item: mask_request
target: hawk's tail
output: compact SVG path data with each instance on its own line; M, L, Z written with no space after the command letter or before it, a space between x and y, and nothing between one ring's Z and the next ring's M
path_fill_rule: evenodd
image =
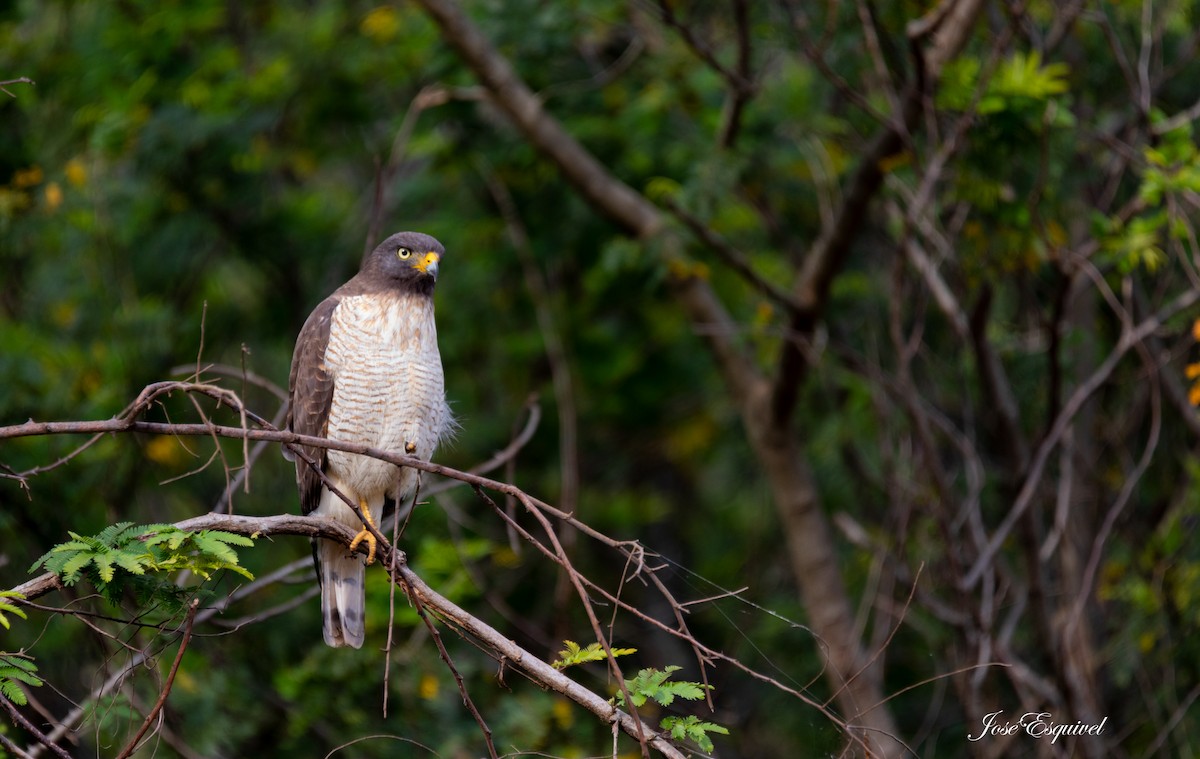
M329 646L361 648L365 635L364 621L365 615L365 567L361 558L348 552L347 548L339 543L327 540L317 540L315 545L321 584L321 604L324 640Z

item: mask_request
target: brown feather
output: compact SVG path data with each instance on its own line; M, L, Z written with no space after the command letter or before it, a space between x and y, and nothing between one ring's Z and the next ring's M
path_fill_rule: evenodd
M291 368L289 383L290 404L285 427L293 433L326 438L330 410L334 391L334 378L325 361L333 314L341 301L337 292L317 306L305 323L298 337ZM285 454L289 459L295 460L302 514L310 514L320 503L322 484L319 474L301 458ZM324 472L327 460L327 449L301 447L302 451L317 463Z

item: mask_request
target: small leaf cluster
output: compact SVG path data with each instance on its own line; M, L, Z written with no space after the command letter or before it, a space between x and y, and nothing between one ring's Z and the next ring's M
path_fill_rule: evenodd
M69 531L71 540L55 546L32 565L31 572L41 567L59 576L66 585L73 585L82 578L88 579L109 602L116 604L125 587L134 590L141 603L153 597L166 601L168 596L177 596L179 590L171 583L151 579L150 574L189 571L207 580L218 570L231 570L251 580L252 576L240 563L233 546L250 547L254 540L236 534L214 530L191 532L163 524L143 526L122 522L106 528L95 536L84 536Z
M1017 52L1003 62L987 82L985 88L976 105L977 111L982 116L1009 111L1019 111L1033 104L1044 103L1069 91L1069 68L1063 63L1044 64L1039 53L1035 51L1028 54ZM938 105L951 110L966 111L976 98L976 90L983 75L983 61L977 57L964 56L947 65L938 95ZM1069 114L1064 111L1058 118L1070 119Z
M34 674L37 670L36 664L29 658L22 655L0 652L0 695L18 706L25 706L28 702L27 697L19 683L24 683L33 687L40 687L43 681Z
M1140 268L1154 274L1169 259L1163 247L1166 240L1188 241L1191 233L1186 219L1171 211L1167 201L1172 197L1200 193L1200 151L1195 144L1191 124L1184 123L1164 133L1158 143L1143 149L1145 165L1137 198L1146 206L1146 211L1126 221L1119 214L1099 218L1094 225L1097 236L1101 237L1104 251L1122 274L1128 274ZM1152 123L1163 124L1165 117L1156 111L1152 116Z
M556 669L561 670L574 665L585 663L605 660L607 655L601 645L597 642L591 644L584 648L574 641L564 640L565 649L559 652L559 658L550 664ZM635 653L638 649L632 648L611 648L613 657L617 657Z
M682 667L670 665L664 669L648 668L640 670L634 678L624 681L634 705L639 707L651 700L662 706L669 706L678 698L689 700L701 700L706 690L712 690L712 686L701 683L686 681L670 681L671 675ZM671 716L661 720L660 727L676 739L689 739L708 752L713 750L713 744L707 733L729 734L728 729L692 716L683 717ZM615 697L618 706L625 706L624 692L618 692Z

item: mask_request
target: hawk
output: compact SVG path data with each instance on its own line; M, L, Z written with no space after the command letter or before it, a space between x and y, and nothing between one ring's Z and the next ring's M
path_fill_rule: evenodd
M402 231L387 238L366 257L358 273L317 306L305 322L296 343L289 379L290 406L286 426L289 431L406 454L428 461L453 424L444 393L444 383L435 327L433 293L444 248L433 236ZM324 516L360 530L350 549L330 540L314 539L314 560L320 582L324 641L330 646L361 647L364 639L365 567L373 562L377 541L350 508L303 458L286 451L287 459L295 461L302 513ZM357 503L368 524L373 526L387 499L398 503L413 493L419 472L368 457L326 449L300 447L338 491ZM364 540L369 549L365 561L353 550Z

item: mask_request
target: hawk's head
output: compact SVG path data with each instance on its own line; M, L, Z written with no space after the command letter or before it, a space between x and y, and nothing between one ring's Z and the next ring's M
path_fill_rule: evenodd
M441 243L431 236L416 232L399 232L388 237L373 250L363 262L362 273L372 278L382 278L389 288L409 289L427 293L432 291L437 278L440 260L445 251Z

